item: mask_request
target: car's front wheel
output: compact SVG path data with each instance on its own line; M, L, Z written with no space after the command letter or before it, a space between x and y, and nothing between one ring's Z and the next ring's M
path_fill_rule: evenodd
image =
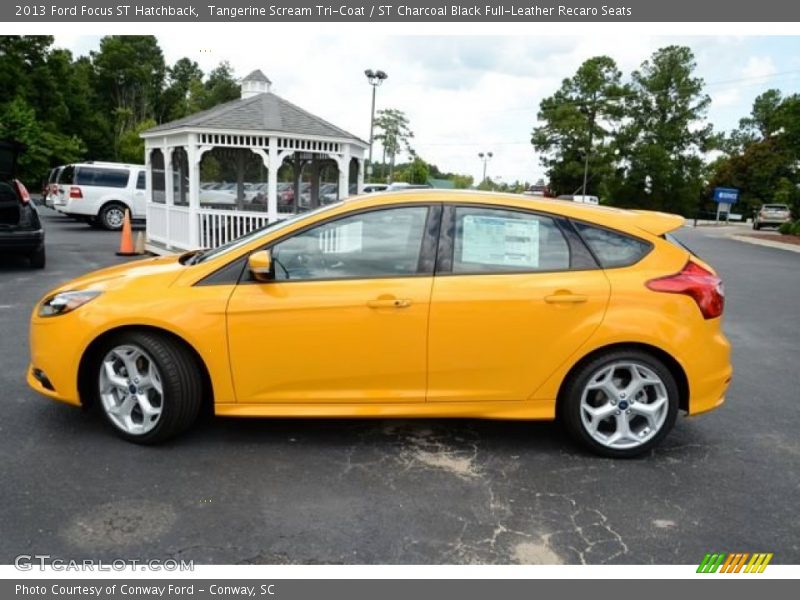
M611 352L589 361L573 374L565 387L559 414L573 437L595 453L608 457L627 458L639 455L653 448L665 437L675 423L679 402L679 391L674 377L662 362L645 352L632 350Z
M97 397L100 408L106 419L123 438L137 443L150 444L161 442L189 428L197 418L202 400L202 385L195 360L184 347L168 337L147 332L128 332L114 337L96 353L95 369Z

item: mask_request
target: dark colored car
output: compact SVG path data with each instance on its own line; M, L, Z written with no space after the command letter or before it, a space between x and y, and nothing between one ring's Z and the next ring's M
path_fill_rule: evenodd
M17 158L26 147L18 142L0 141L0 254L17 254L29 257L31 266L35 268L45 268L45 258L44 231L40 221L37 209L24 185L15 178L17 170Z

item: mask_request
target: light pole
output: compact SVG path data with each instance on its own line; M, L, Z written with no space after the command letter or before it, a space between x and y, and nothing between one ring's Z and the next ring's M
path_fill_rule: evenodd
M376 88L382 84L389 76L382 70L373 71L372 69L367 69L364 73L368 80L368 82L372 87L372 94L371 115L370 126L369 147L368 168L367 173L370 177L372 173L372 159L374 132L375 103L376 97Z
M493 157L493 152L481 152L477 154L483 163L483 174L482 183L486 181L487 165L488 161Z

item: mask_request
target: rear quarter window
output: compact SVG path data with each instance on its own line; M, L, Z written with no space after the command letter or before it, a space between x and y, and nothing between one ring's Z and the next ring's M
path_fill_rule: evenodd
M579 234L595 256L603 268L609 268L629 266L634 264L643 258L653 247L650 243L620 232L579 222L574 223Z
M130 173L127 169L107 169L91 167L77 167L74 184L90 186L118 188L123 188L127 187Z

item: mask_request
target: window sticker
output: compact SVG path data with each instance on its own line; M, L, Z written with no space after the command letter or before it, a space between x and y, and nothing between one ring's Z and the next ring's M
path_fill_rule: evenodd
M520 219L470 215L463 218L463 237L461 262L509 266L527 268L539 268L539 221L535 219Z

